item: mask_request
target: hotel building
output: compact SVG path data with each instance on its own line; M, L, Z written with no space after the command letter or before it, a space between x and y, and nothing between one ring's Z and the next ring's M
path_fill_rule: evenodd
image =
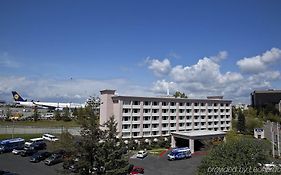
M197 131L227 131L231 128L232 110L230 100L223 100L222 96L211 97L207 97L207 99L192 99L186 98L164 97L149 97L127 96L123 96L115 95L115 90L102 90L101 93L100 118L100 124L104 124L112 115L117 122L117 130L122 138L126 139L133 138L153 138L161 136L170 136L172 132Z

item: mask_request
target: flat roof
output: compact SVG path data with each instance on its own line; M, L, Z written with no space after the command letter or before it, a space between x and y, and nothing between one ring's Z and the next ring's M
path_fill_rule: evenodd
M173 101L184 102L189 101L204 102L208 101L221 102L231 103L232 102L231 100L217 99L203 99L203 98L201 99L197 98L199 99L183 98L167 97L150 97L134 96L120 96L114 95L116 96L112 96L112 99L130 99L147 100L153 100L158 101L156 100L160 101L158 100L165 101Z
M194 137L200 137L209 136L224 135L227 133L223 131L217 131L201 130L197 130L195 131L191 131L177 132L173 132L170 134L181 135L179 136Z

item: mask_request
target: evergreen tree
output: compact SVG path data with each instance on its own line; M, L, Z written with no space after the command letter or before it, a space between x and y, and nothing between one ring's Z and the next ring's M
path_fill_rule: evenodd
M113 115L105 125L106 129L104 133L104 142L102 142L102 155L103 159L102 159L105 170L106 170L104 174L109 175L119 175L126 174L128 170L128 159L124 154L124 143L121 138L120 140L117 136L118 136L117 129L117 124L114 120L114 119Z
M63 109L63 112L62 117L63 121L70 121L71 119L70 120L70 115L69 108L67 107Z
M37 106L34 107L33 116L33 120L36 121L38 120L39 116L38 110Z
M54 116L57 121L61 120L62 118L59 110L55 110L54 112Z
M96 106L92 103L90 102L93 100L89 100L86 107L82 109L82 107L79 111L79 119L78 121L81 125L81 141L77 148L77 150L78 154L82 156L79 160L79 167L78 167L80 174L84 175L93 174L91 173L98 169L103 165L101 149L101 142L100 142L102 135L103 131L100 130L98 117L95 111L96 111Z
M7 122L10 118L12 114L9 106L6 108L6 115L5 119Z
M72 112L72 115L77 118L78 116L78 109L75 107Z
M237 130L242 133L246 132L245 131L245 117L241 109L239 109L238 114L238 115Z

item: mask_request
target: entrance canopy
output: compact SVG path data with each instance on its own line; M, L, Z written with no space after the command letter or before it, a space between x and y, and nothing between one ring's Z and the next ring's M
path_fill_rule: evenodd
M172 139L171 138L172 144L171 142L172 147L176 147L176 142L175 138L180 138L185 140L189 140L189 149L190 147L192 154L194 151L194 140L199 140L209 139L217 137L224 137L226 134L227 133L222 131L218 131L200 130L197 130L195 131L176 132L173 132L171 133Z

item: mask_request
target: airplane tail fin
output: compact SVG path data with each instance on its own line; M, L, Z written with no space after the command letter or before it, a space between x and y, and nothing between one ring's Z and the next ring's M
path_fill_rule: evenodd
M23 99L16 91L12 91L13 99L16 101L21 101L22 102L27 101Z

